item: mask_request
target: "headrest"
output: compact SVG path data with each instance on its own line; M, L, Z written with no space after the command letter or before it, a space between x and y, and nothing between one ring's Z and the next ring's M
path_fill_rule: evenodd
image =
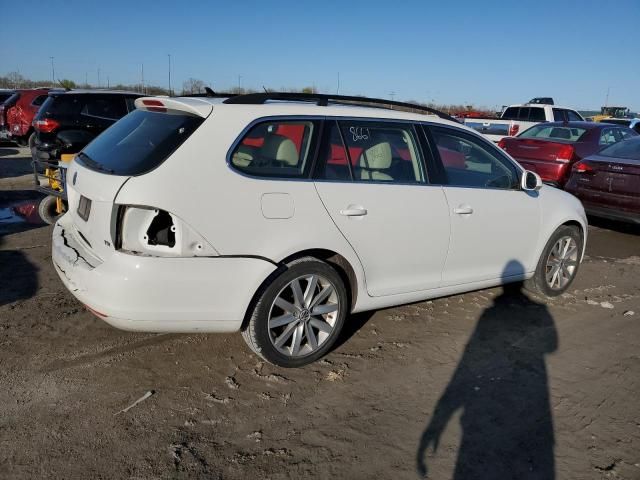
M392 162L392 152L390 144L387 142L381 142L365 150L361 155L359 161L359 166L364 168L373 169L386 169L390 167Z
M270 134L265 137L263 146L261 148L261 155L270 159L281 161L291 166L297 166L299 157L296 147L293 141L283 135L275 134Z

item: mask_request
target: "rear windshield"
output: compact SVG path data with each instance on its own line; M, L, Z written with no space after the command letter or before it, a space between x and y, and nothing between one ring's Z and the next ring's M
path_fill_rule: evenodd
M519 135L517 137L526 138L532 138L549 140L567 142L577 142L585 133L587 129L565 126L551 126L546 124L542 124L530 128Z
M13 93L9 92L0 92L0 104L2 104L2 103L13 95Z
M55 96L50 96L45 100L40 109L39 112L41 116L54 116L78 115L83 104L81 96L77 95L57 95Z
M79 155L81 163L90 169L116 175L139 175L147 172L157 167L187 139L198 127L202 123L203 119L199 117L178 112L160 113L141 110L135 110L118 121L100 135L85 148Z
M635 138L617 143L605 148L599 152L599 155L603 156L629 159L640 160L640 138Z

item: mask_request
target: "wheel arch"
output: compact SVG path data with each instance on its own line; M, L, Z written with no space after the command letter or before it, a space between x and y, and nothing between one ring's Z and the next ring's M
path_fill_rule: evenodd
M328 249L316 248L298 251L276 262L278 266L260 285L254 293L245 313L241 327L241 331L245 329L251 317L251 313L265 288L277 277L287 270L287 264L299 258L306 257L313 257L326 262L334 268L343 281L347 290L347 297L349 301L349 312L353 309L358 297L358 281L356 273L352 265L345 257L334 251Z

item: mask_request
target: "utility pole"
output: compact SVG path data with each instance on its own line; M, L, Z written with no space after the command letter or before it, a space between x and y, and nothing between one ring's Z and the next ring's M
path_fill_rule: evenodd
M608 87L607 90L606 98L605 103L605 107L609 106L608 105L608 101L610 92L610 87Z
M97 87L100 88L100 68L98 68L97 71L97 79L98 83Z
M144 79L144 65L142 62L141 67L141 87L142 91L141 93L145 94Z
M89 73L85 72L85 87L88 87L88 74Z
M241 83L242 75L238 75L238 93L241 93Z
M107 88L111 87L110 86L109 75L107 75Z
M52 75L52 84L55 84L55 76L54 61L54 57L52 56L50 56L51 63Z
M173 95L172 94L171 81L171 54L167 54L168 56L168 71L169 89L169 96Z
M336 95L339 94L340 84L340 72L338 72L337 75L337 84Z

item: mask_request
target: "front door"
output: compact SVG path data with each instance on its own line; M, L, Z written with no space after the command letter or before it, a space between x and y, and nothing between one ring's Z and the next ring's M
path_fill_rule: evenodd
M449 216L445 195L441 186L431 186L426 184L421 152L415 129L412 125L392 122L343 121L338 123L329 120L326 124L324 147L316 177L316 189L331 218L358 255L364 268L367 291L371 296L382 296L427 290L440 286L442 270L449 243Z
M520 189L520 170L497 148L488 142L474 135L443 127L430 127L431 139L435 143L443 173L442 183L449 207L451 222L451 242L443 274L443 287L496 279L504 279L535 270L537 261L536 254L540 223L540 212L537 192L526 192Z

